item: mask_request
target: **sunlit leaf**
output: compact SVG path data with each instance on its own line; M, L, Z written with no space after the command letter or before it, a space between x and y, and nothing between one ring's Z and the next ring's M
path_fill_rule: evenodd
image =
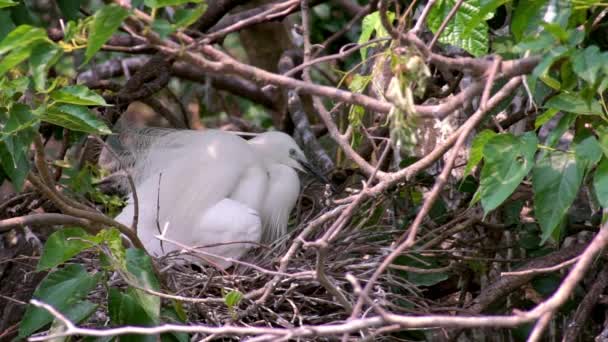
M82 106L65 104L63 105L55 106L48 108L46 112L41 116L41 120L75 131L79 131L96 134L110 134L112 133L105 123L96 117L89 108Z
M68 86L55 90L50 93L50 97L57 102L72 104L76 105L93 106L106 106L107 104L103 98L99 95L85 86L81 85L71 85L73 86Z
M19 4L20 3L12 0L0 0L0 8L3 8L15 6Z
M381 22L379 12L377 11L371 13L364 17L361 28L361 33L358 42L359 44L363 44L369 41L374 33L376 38L388 37L389 34L384 27ZM362 60L365 60L367 55L367 49L372 46L368 46L361 49L360 52ZM395 14L391 12L386 12L389 22L392 22L394 20Z
M35 42L44 40L48 40L46 32L44 29L27 25L21 25L16 28L7 35L0 43L0 54L3 54L17 48L32 46L30 45Z

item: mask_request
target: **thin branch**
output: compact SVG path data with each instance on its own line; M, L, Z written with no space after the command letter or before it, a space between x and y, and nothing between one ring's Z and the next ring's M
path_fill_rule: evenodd
M99 231L93 228L91 221L73 216L55 213L40 213L0 220L0 233L3 233L12 229L30 226L41 226L64 225L71 225L84 227L90 232L96 233Z
M447 175L443 171L431 191L431 195L424 201L423 206L410 227L406 240L399 244L399 246L388 255L370 278L364 289L367 294L370 291L379 277L394 260L406 249L413 245L418 228L424 218L438 195L439 191L447 179ZM479 124L486 115L488 109L480 109L467 120L467 121L459 130L460 132L456 139L456 146L463 143L471 130ZM509 95L520 85L521 78L517 77L508 82L489 102L488 108L492 108ZM359 314L362 308L363 302L361 296L355 305L351 318ZM380 189L384 190L392 181L383 181L369 191L379 192ZM453 153L444 170L451 170L457 151L455 148ZM415 165L414 164L404 170L406 170Z
M501 272L501 276L511 276L534 275L555 272L563 269L577 262L579 258L578 256L571 259L550 267L538 268L534 268L520 271L506 272Z

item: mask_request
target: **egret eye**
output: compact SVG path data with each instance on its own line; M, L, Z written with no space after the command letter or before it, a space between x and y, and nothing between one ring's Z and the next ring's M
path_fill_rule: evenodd
M296 152L295 149L291 148L289 150L289 155L290 157L294 157L296 156Z

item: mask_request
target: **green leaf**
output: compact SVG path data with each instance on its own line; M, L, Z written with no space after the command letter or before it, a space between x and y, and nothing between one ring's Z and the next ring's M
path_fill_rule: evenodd
M175 25L180 28L188 27L197 21L205 12L207 8L207 3L202 3L193 8L181 8L176 10L174 15Z
M32 128L37 121L37 118L33 114L29 107L26 105L18 103L15 103L12 107L10 111L8 120L3 128L2 133L3 137L6 137L8 135L14 135L25 131ZM23 143L29 144L32 141L28 141Z
M95 106L107 106L107 104L103 98L99 95L85 86L81 85L71 85L55 90L50 93L50 97L57 102L88 106L88 105Z
M554 117L559 111L558 109L554 108L549 108L542 114L537 117L535 121L534 128L537 129L546 123Z
M112 134L111 130L99 119L87 107L67 104L57 106L49 107L45 113L41 116L41 120L75 131L80 131L95 134Z
M567 112L576 114L591 115L601 115L603 111L601 106L598 101L594 101L589 104L584 101L582 97L569 93L565 93L563 92L553 97L546 102L544 107L557 109L563 112Z
M559 46L555 48L548 51L543 57L537 66L533 69L532 77L535 79L548 74L548 70L553 64L553 63L567 55L572 51L563 46Z
M602 149L605 156L608 157L608 127L604 126L600 126L596 128L598 135L600 146Z
M0 61L0 77L10 70L17 66L29 57L32 51L32 46L24 46L12 50L7 56L3 57Z
M605 156L599 164L594 174L593 181L593 185L596 195L601 207L608 208L608 160Z
M29 171L29 162L28 153L37 128L38 120L32 113L28 106L16 102L11 108L10 112L2 133L2 141L0 149L0 157L2 160L2 167L17 189L21 189L26 176ZM0 113L6 115L5 111Z
M552 151L543 157L533 169L533 178L532 178L534 193L535 215L541 227L542 233L542 242L546 241L553 233L564 217L576 197L584 175L584 165L576 160L574 154L557 151Z
M47 76L49 70L59 59L63 53L63 50L53 44L38 44L33 49L29 61L30 68L32 72L35 88L39 92L45 92Z
M22 189L30 167L29 161L25 149L21 149L19 154L13 156L8 148L5 140L4 142L0 142L0 159L3 171L8 176L16 190L19 191Z
M558 122L557 126L552 129L546 139L544 144L550 147L555 147L559 140L575 121L577 116L573 114L564 114ZM542 155L546 154L546 151L542 151L541 154Z
M156 18L152 24L152 29L158 34L161 39L165 39L166 38L172 33L175 31L175 27L165 19L161 18Z
M492 137L485 145L483 151L484 161L484 165L481 172L480 187L480 198L485 213L492 211L508 198L530 171L534 164L534 157L537 147L538 141L536 136L533 132L529 132L517 138L511 134L502 134Z
M70 227L57 231L50 235L45 244L43 252L37 267L37 271L46 270L57 266L70 259L84 250L93 246L94 244L85 240L90 240L94 238L81 228L75 227Z
M159 323L149 317L148 314L130 294L126 293L122 293L117 289L113 287L109 289L108 310L112 325L121 326L127 325L136 326L153 326ZM157 341L157 336L128 334L126 335L121 335L120 341L123 342L127 341L130 342L153 342Z
M408 272L400 270L396 270L397 274L418 286L432 286L449 278L448 272L424 273ZM418 254L408 255L400 256L396 259L395 264L424 269L436 269L442 266L442 265L438 263L436 259Z
M35 42L39 41L44 40L48 41L47 35L44 29L27 25L21 25L16 28L7 35L0 43L0 54L4 54L12 50L19 48L31 46Z
M486 143L493 137L497 135L494 131L488 130L483 130L474 137L470 151L469 159L466 166L464 173L463 178L467 176L472 170L481 160L483 156L483 150Z
M81 315L82 307L74 311L74 306L80 306L85 304L79 304L81 299L85 297L90 291L96 287L101 277L101 273L92 274L88 273L82 265L74 264L70 264L61 269L49 274L38 286L34 293L33 297L53 307L57 310L67 315L71 318L68 313ZM43 309L28 305L25 313L19 328L19 337L22 338L26 337L53 321L53 316Z
M134 281L141 287L159 292L160 284L156 278L150 257L142 250L130 248L126 252L127 271L134 276ZM154 320L158 320L160 313L160 299L158 296L152 295L140 290L136 289L134 291L134 297L142 308L148 313L148 316Z
M57 0L57 4L65 18L65 19L70 20L76 20L79 18L80 4L81 6L80 1L68 0Z
M103 44L107 42L114 33L120 26L123 20L128 17L129 13L127 10L120 6L113 4L105 6L94 15L89 38L89 43L86 50L84 64L88 63L95 53L100 50Z
M589 168L597 163L602 157L602 149L598 141L592 134L585 132L585 134L581 136L578 134L573 143L576 157L578 159L585 163L585 168Z
M15 27L15 25L12 20L10 16L11 13L10 10L3 9L1 10L0 11L0 39L2 39L8 35Z
M581 51L580 50L575 53L572 59L573 67L574 72L580 77L593 85L600 74L600 70L604 65L608 64L608 53L601 53L596 45L592 45Z
M241 301L243 297L242 293L236 290L231 290L231 291L224 295L224 302L229 309L231 309L237 307Z
M518 42L527 37L533 36L542 29L545 22L545 18L551 19L551 23L560 23L567 22L570 11L570 0L558 0L554 1L544 0L528 0L524 1L519 1L517 6L513 14L513 18L511 22L511 31Z
M466 26L463 33L463 37L468 37L473 30L475 28L483 21L489 20L494 16L496 9L506 3L510 2L512 0L486 0L482 1L482 5L478 13L474 15L470 22Z
M19 3L12 0L0 0L0 8L3 8L15 6L19 4Z
M176 6L188 3L190 2L195 3L200 3L204 1L202 0L144 0L144 4L149 7L152 8L157 8L169 6Z
M376 38L388 37L389 35L385 28L383 26L381 22L379 12L377 11L369 14L363 18L361 30L361 34L358 41L358 44L363 44L369 41L371 37L374 32L376 33ZM368 46L361 49L360 52L362 60L366 60L367 49L372 46ZM395 17L395 14L387 11L386 14L390 23L392 23Z
M485 21L479 21L475 26L470 29L470 33L464 34L465 29L469 23L473 22L480 13L481 5L479 0L469 0L462 4L454 16L447 25L439 38L439 42L456 46L463 49L477 57L487 54L489 45L488 26ZM433 33L437 32L442 22L446 18L456 2L456 0L438 0L431 9L427 18L427 24L429 28Z

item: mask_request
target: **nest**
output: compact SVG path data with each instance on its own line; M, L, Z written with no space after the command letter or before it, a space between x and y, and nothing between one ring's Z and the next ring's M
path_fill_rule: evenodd
M313 205L312 196L305 196L293 221L302 218L289 234L271 246L261 247L251 251L242 261L255 267L239 264L224 272L211 267L199 267L176 263L170 255L159 260L159 264L171 293L188 298L205 299L205 303L182 302L189 324L250 326L284 328L292 328L304 325L319 325L344 322L350 315L316 278L318 248L305 242L290 259L283 274L276 274L280 261L309 222L334 208ZM383 217L375 217L375 224L365 225L376 206L372 206L358 215L359 225L351 224L344 228L330 244L330 250L322 262L325 274L350 303L356 303L355 288L346 278L347 273L353 276L363 286L389 252L387 248L402 232L383 224ZM375 302L396 312L424 312L428 304L421 302L420 291L392 272L387 272L378 280L371 296ZM225 303L225 295L232 290L245 295L237 305L230 308ZM316 241L334 221L328 220L325 225L321 225L307 237L306 241ZM258 301L260 294L268 288L269 296L262 302ZM318 336L315 341L322 340Z

